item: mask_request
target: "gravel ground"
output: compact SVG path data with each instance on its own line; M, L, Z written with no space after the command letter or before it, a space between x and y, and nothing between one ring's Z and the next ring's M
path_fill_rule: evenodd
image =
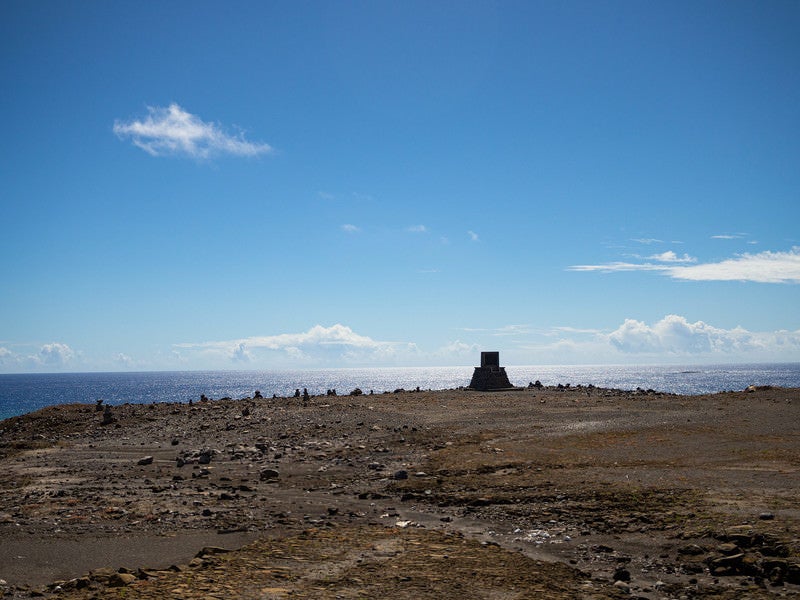
M774 598L800 595L800 477L800 390L770 388L691 397L571 386L485 393L464 390L302 398L213 400L183 404L123 405L105 411L93 405L62 405L0 422L0 594L19 599L42 594L69 598L131 597L154 598L344 598L367 597L416 598Z

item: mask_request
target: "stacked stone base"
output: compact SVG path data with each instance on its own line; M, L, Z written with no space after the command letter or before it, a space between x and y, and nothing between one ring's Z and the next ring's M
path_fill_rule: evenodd
M512 388L513 387L508 378L504 367L494 366L487 366L483 367L475 367L469 388L481 391L488 391Z

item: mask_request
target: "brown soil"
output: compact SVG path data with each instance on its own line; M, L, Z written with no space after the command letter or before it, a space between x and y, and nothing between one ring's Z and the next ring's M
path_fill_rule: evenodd
M68 598L362 598L768 598L800 595L800 477L800 390L773 388L690 397L578 387L483 393L462 390L298 399L251 399L113 407L108 425L94 405L63 405L0 422L0 593L16 599L42 594Z

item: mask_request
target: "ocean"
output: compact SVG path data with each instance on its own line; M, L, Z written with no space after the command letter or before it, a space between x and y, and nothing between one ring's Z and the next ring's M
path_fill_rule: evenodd
M420 388L437 390L458 388L469 384L473 367L364 368L278 371L131 372L117 373L9 374L0 376L0 419L27 413L49 405L68 403L92 403L101 398L107 404L197 401L202 393L210 398L240 398L251 396L258 389L264 397L292 395L296 389L307 388L311 395L323 394L329 389L336 389L338 394L346 394L358 387L366 393ZM684 366L506 366L507 373L513 385L524 386L539 379L545 385L578 384L629 390L639 388L690 395L743 389L749 385L770 385L784 387L800 387L800 363L754 364Z

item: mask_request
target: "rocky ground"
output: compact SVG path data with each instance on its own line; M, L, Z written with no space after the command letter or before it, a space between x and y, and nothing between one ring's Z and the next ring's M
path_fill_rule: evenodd
M209 400L195 403L117 406L63 405L0 422L0 595L18 599L44 595L62 598L421 598L764 598L800 596L800 390L772 388L687 397L647 392L563 386L491 393L461 390L279 399Z

